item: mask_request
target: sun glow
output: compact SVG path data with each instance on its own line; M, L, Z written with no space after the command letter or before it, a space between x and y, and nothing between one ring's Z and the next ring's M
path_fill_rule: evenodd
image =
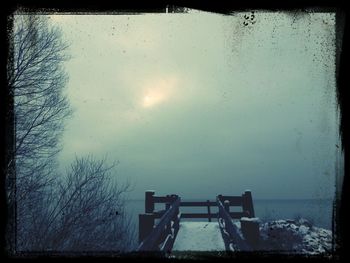
M167 78L163 79L158 79L152 80L146 83L143 89L143 93L142 106L145 108L150 108L155 106L168 100L174 93L174 88L176 83L176 79L174 78Z
M143 102L143 106L146 107L151 107L163 101L164 99L164 94L163 94L159 92L150 92L149 94L144 97Z

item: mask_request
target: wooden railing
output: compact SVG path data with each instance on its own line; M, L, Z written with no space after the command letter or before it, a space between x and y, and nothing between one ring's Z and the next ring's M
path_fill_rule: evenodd
M160 218L159 222L155 225L155 220L157 213L151 213L151 210L154 210L154 201L152 207L151 202L147 202L155 192L147 191L146 194L146 214L139 214L139 240L140 244L137 251L162 251L166 252L170 251L174 242L179 229L180 214L179 212L180 198L176 195L168 196L160 201L165 202L167 208Z
M253 217L255 216L251 191L247 190L240 196L230 196L218 195L219 200L223 203L226 201L230 202L229 203L229 207L231 206L235 206L242 207L242 212L240 212L232 214L230 212L231 217L235 219L239 219L242 217Z
M156 196L154 191L147 191L145 194L145 213L139 215L139 244L138 251L160 251L167 252L171 251L173 245L179 229L179 223L181 218L208 218L209 223L212 218L218 218L220 228L225 244L226 250L233 251L251 251L256 245L259 238L259 224L251 218L255 217L251 192L247 191L240 196L230 196L218 195L215 201L181 201L180 197L176 195ZM207 207L207 213L180 213L179 206L190 207ZM165 203L165 210L155 211L155 203ZM232 219L240 219L242 235L237 227L232 221ZM230 206L237 206L243 209L239 212L230 212ZM211 213L211 207L218 207L218 213Z
M178 195L156 196L154 195L155 191L147 191L145 197L145 212L153 215L154 219L158 219L162 217L167 210L167 206L173 201L174 196ZM181 201L179 206L186 207L207 207L207 213L181 213L181 218L208 218L208 221L211 221L212 218L217 218L218 214L211 212L211 207L217 207L217 202L208 200L206 201ZM158 211L154 211L156 203L165 203L165 209ZM232 213L233 216L236 213ZM143 237L141 234L141 238Z
M211 211L211 207L215 207L217 206L216 202L208 200L206 201L184 201L180 203L180 206L187 207L207 207L207 213L183 213L181 214L181 218L208 218L208 220L210 223L212 218L217 218L217 213L212 213Z
M217 195L217 205L219 209L218 219L225 245L227 251L249 251L253 250L258 247L259 239L259 220L256 218L254 218L255 214L254 210L252 197L251 193L248 189L240 196L229 196ZM230 206L242 206L242 212L238 212L234 213L230 212ZM239 231L236 225L232 221L232 219L240 219L240 225L241 231Z
M225 247L227 251L247 251L251 250L251 248L247 243L243 237L241 236L239 231L235 224L233 224L232 219L229 212L229 205L230 205L228 200L225 200L224 205L220 199L220 196L218 196L217 201L217 205L219 209L219 214L218 218L219 224L223 239L224 239Z

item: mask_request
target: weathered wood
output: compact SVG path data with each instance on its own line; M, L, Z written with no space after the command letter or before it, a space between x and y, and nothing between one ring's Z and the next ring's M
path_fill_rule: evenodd
M171 234L168 234L168 235L160 249L161 251L170 252L171 248L172 248L173 244L174 243L173 238Z
M140 221L139 240L140 244L138 250L141 251L156 251L163 250L167 251L171 249L175 240L179 227L180 218L207 218L210 223L212 218L218 218L224 221L225 229L220 228L225 241L226 250L231 250L233 244L241 250L250 250L254 242L247 240L253 240L253 236L256 235L256 225L252 227L243 222L244 231L247 241L241 236L236 226L232 223L232 219L239 219L243 217L253 217L254 213L251 192L247 191L241 196L228 196L218 195L216 201L181 201L177 195L155 196L153 191L147 191L145 198L145 208L146 214L138 216ZM184 213L180 214L179 206L188 207L207 207L207 213ZM155 203L165 203L165 210L154 211ZM242 206L243 212L230 212L230 206ZM218 213L211 213L211 206L216 206L220 209ZM157 222L155 227L155 222Z
M175 237L176 237L178 230L179 232L180 224L181 214L178 210L178 214L176 219L175 220L174 225L175 233Z
M229 196L219 195L220 200L222 203L226 200L228 200L230 202L230 206L242 206L242 196Z
M253 205L252 196L250 191L245 191L245 192L242 196L242 207L244 212L248 211L249 215L248 217L255 217L255 215Z
M187 207L192 206L196 207L197 206L201 206L205 207L208 206L208 200L207 202L197 201L199 202L189 201L182 201L180 204L180 206ZM212 206L217 206L216 202L212 201L209 201L209 205Z
M160 240L165 240L168 234L169 235L171 232L171 220L166 224L166 228L164 232L164 235L160 237ZM169 202L165 203L165 211L169 210L171 206L171 204L174 200L174 198L169 195L167 195L167 199L168 197L170 201L171 199L171 203Z
M207 218L209 217L213 218L217 218L217 213L211 213L209 216L208 213L181 213L181 218Z
M207 218L210 216L210 218L216 218L218 217L218 213L212 213L209 215L208 213L181 213L181 218ZM241 212L231 212L229 213L231 217L231 218L235 219L239 219L242 217L247 217L248 215L247 213ZM156 213L155 218L159 218L163 215L161 214L157 214Z
M139 217L139 242L141 242L143 240L152 232L154 224L154 219L155 219L153 214L140 214Z
M176 238L177 234L179 230L180 223L180 217L179 215L175 217L173 222L174 222L170 229L170 230L165 240L160 248L160 250L166 252L170 252L172 248ZM173 234L171 229L175 230L174 231Z
M145 213L153 213L154 211L154 202L153 197L155 193L154 191L146 191L145 194Z
M169 209L171 204L169 203L165 203L165 211Z
M227 200L225 200L224 203L224 208L225 210L229 215L230 211L230 202Z
M211 217L210 204L210 200L207 200L207 205L208 217L208 221L211 222Z
M160 243L160 238L166 228L167 224L173 219L177 219L176 218L179 212L180 198L178 197L171 205L170 209L167 210L161 218L158 224L153 229L149 235L142 241L138 248L138 251L152 251L159 250L158 244Z
M250 251L251 247L247 244L245 240L241 238L240 234L236 226L233 224L232 219L225 209L224 205L222 203L218 197L217 200L217 204L219 208L219 218L223 219L225 223L225 229L228 234L229 234L230 238L235 245L242 251ZM226 247L229 247L229 244L226 244Z
M154 203L170 203L175 199L171 196L153 196L153 199Z
M258 246L260 239L259 222L257 221L244 220L244 218L241 218L240 222L241 224L241 230L244 237L247 241L253 248Z

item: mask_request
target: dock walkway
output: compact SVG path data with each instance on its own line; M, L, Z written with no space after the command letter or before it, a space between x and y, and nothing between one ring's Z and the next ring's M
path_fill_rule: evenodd
M180 225L179 231L173 246L173 251L225 251L225 246L220 230L218 222L192 222L188 221L186 222L181 222Z

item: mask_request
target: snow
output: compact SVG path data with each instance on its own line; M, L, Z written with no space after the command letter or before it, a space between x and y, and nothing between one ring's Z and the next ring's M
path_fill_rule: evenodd
M236 250L233 244L231 243L230 242L229 247L230 251L236 251Z
M178 233L172 250L175 251L225 251L225 245L217 222L180 222L180 228Z
M241 229L241 225L240 221L238 221L234 220L233 222L234 226L235 224L236 226L239 230Z
M251 222L255 222L259 223L260 221L260 219L256 217L253 218L243 217L239 220L244 221L249 222L247 221Z
M299 232L304 235L306 235L308 231L309 228L303 225L302 224L299 228ZM295 227L293 228L296 229L296 226L293 224L290 225Z
M220 217L218 221L219 223L219 227L223 229L225 228L225 221L221 218Z
M313 254L326 253L332 251L332 231L314 226L310 222L302 218L298 220L277 220L264 223L260 225L261 245L261 249L268 250L287 251L291 253Z
M314 226L310 222L302 218L298 220L286 219L276 220L263 223L259 221L260 229L260 240L258 246L254 249L264 251L275 251L300 254L311 254L328 253L332 251L332 231ZM180 223L180 227L172 251L225 251L225 245L221 233L219 224L224 228L225 222L220 217L218 222L190 222L186 221ZM241 230L241 224L240 220L233 220L233 224L237 227L238 233L243 237ZM233 251L236 250L232 244L229 249Z

